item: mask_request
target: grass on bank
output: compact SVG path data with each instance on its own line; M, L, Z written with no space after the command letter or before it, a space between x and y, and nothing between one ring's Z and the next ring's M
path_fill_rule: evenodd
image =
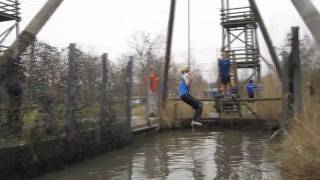
M288 131L284 136L279 147L281 151L280 160L280 164L284 180L304 180L308 179L313 180L320 180L320 110L319 93L312 97L304 93L303 97L304 111L303 116L299 119L295 119L291 120L291 124ZM258 113L265 117L272 119L276 118L280 118L282 111L282 100L277 102L262 102L257 104ZM263 88L263 96L268 97L281 97L281 87L278 79L270 75L262 78ZM303 92L309 92L304 86Z
M133 106L131 109L132 116L145 116L146 109L145 105L135 105L137 106Z
M281 165L283 172L284 179L296 180L305 179L320 180L320 114L319 107L320 109L320 104L316 103L312 103L309 101L305 102L304 115L299 119L292 119L291 126L282 142L281 147L282 150ZM318 96L313 98L319 98Z

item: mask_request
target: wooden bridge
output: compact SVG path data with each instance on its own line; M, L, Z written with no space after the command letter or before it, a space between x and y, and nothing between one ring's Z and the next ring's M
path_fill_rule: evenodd
M283 99L283 114L280 120L281 128L285 130L288 125L289 117L295 113L299 114L301 111L301 72L299 50L299 27L292 27L292 38L291 51L290 55L282 57L284 65L281 64L265 25L259 9L254 0L248 0L248 7L235 7L231 5L231 0L221 0L221 14L222 38L222 45L221 50L230 52L230 59L232 62L232 72L238 92L234 96L230 96L213 99L200 99L200 101L214 101L216 109L219 114L219 118L201 120L205 123L212 123L229 121L228 117L231 113L233 118L232 122L245 120L249 118L242 116L241 105L250 102L279 101ZM240 97L239 91L242 83L245 83L251 79L257 84L261 83L261 60L266 61L260 54L257 30L260 30L272 60L274 66L266 65L270 68L272 67L276 72L283 86L281 98L277 97L259 97L251 99ZM174 27L175 7L176 0L171 0L170 16L168 24L168 28L166 54L166 58L164 74L164 89L166 90L169 70L173 25ZM297 0L293 0L293 4L297 7L297 9L302 15L306 14L307 9L311 10L314 15L313 22L319 22L320 16L310 2L307 2L308 8L303 8L301 3ZM253 73L249 79L240 82L238 75L238 69L245 69ZM320 29L319 26L310 25L310 19L304 17L314 35L318 33L315 31ZM262 118L247 106L257 120ZM166 102L167 92L165 90L162 95L163 102ZM168 98L172 100L179 100L179 98ZM238 115L234 118L234 114ZM250 122L255 121L251 119Z

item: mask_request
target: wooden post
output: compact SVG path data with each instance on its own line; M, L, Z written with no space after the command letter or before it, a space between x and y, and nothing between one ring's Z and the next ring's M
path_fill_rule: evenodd
M78 93L78 85L77 76L76 57L76 44L72 43L69 47L69 53L68 57L69 65L68 69L67 86L67 120L66 127L67 133L71 134L76 131L77 131L78 126L76 118L76 113L77 109L76 100Z
M221 36L222 40L222 46L221 50L223 50L225 46L225 38L226 34L225 30L226 32L225 28L222 28L222 32ZM224 22L226 20L224 19L225 17L225 4L224 0L221 0L221 12L223 19ZM218 86L219 87L220 87L219 83Z
M302 108L302 91L301 93L302 87L301 67L300 54L300 46L299 31L299 27L292 27L292 57L293 75L292 79L293 85L293 93L294 103L294 116L299 118L300 116L301 118Z
M133 56L130 56L129 59L129 61L127 65L126 72L126 97L127 99L126 106L127 122L129 126L131 123L131 100L132 92L133 76L132 78L133 72Z
M299 27L292 27L291 32L292 41L291 42L291 54L289 55L285 52L283 52L283 63L284 61L283 70L284 77L283 80L283 112L280 124L282 131L285 131L288 127L290 123L290 119L294 117L301 117L302 109L302 95L301 91L302 89L301 85L302 81L301 76L300 48L299 35Z
M166 47L165 60L164 74L163 85L163 89L161 97L162 103L162 108L165 108L166 103L166 99L168 92L168 79L169 69L171 58L172 41L174 25L175 14L175 10L176 0L171 0L170 12L169 17L167 35Z
M53 100L52 97L50 97L48 89L49 89L49 85L48 78L49 80L48 72L44 71L44 69L48 69L45 67L48 67L46 63L46 62L50 62L50 57L48 57L49 53L47 48L45 48L45 52L43 53L42 54L42 60L41 67L42 65L42 70L39 71L39 76L38 82L40 79L40 84L41 84L39 88L40 92L37 97L39 102L40 102L42 111L47 115L43 118L44 125L43 125L46 130L46 133L51 134L54 132L55 128L55 123L56 119L52 118L54 117L51 111L50 110L52 105Z
M178 104L176 103L174 103L174 117L175 123L178 119Z
M102 61L101 65L102 75L101 85L100 89L101 97L100 117L100 124L101 128L103 128L105 127L108 115L108 111L107 110L108 106L107 99L107 90L108 72L108 54L106 53L105 52L102 56Z

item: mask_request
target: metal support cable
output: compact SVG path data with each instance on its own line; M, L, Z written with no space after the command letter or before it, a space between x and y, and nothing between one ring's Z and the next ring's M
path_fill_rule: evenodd
M190 53L191 45L190 38L191 38L190 36L191 32L190 17L190 0L188 0L188 67L190 71L191 65L191 61L190 63L191 59L190 59L191 57L191 51Z

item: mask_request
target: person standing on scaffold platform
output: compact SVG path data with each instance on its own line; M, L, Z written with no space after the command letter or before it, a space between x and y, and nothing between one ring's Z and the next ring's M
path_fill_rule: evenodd
M191 79L190 78L189 72L189 68L183 68L181 71L181 76L179 82L179 95L181 100L190 106L195 110L193 120L191 124L191 126L197 125L201 126L203 124L199 122L201 118L202 110L203 106L201 102L196 99L192 96L191 96L189 92Z
M256 87L253 81L254 80L249 80L248 85L247 83L246 89L248 97L249 98L255 98L255 93Z
M221 53L221 58L218 59L219 77L220 82L224 97L225 95L226 97L229 93L230 75L230 71L231 63L228 52L224 50L222 50Z

